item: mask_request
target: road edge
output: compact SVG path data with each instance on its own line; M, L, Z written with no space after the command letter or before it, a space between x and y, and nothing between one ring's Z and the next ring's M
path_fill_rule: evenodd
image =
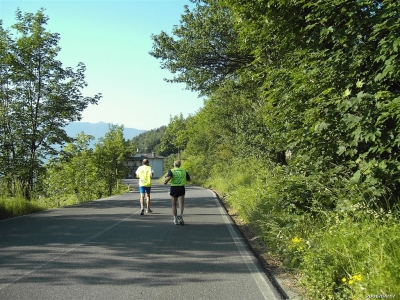
M249 249L258 261L264 273L270 281L279 294L283 300L299 300L304 299L295 291L287 286L283 281L283 279L278 278L273 274L267 261L263 258L262 254L263 254L260 250L255 248L251 240L255 235L253 231L251 235L245 233L241 228L238 223L236 218L231 212L223 198L218 192L212 189L208 189L214 194L224 210L231 220L240 234ZM246 225L246 231L252 231L250 227Z

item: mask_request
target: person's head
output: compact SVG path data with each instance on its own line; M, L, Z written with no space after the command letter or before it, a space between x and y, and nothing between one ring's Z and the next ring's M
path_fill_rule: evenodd
M149 163L148 159L143 159L142 164L148 166L149 164Z
M181 165L181 161L180 160L176 160L175 162L174 160L174 167L179 168Z

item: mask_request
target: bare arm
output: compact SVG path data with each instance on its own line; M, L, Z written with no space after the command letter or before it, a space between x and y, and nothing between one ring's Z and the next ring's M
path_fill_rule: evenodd
M165 179L164 184L166 184L173 178L170 176L166 176Z

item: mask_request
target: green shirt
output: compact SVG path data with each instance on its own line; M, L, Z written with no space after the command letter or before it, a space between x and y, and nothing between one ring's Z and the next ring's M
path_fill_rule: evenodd
M187 174L185 170L181 168L173 168L175 169L171 169L168 175L168 176L172 176L172 178L170 182L171 184L171 186L184 186L186 183L186 174Z

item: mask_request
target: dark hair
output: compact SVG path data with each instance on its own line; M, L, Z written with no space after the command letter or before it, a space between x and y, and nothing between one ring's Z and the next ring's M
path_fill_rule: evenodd
M143 159L142 163L143 165L147 165L148 167L149 163L148 159Z
M176 160L174 163L174 166L179 168L181 165L181 161L180 160Z

